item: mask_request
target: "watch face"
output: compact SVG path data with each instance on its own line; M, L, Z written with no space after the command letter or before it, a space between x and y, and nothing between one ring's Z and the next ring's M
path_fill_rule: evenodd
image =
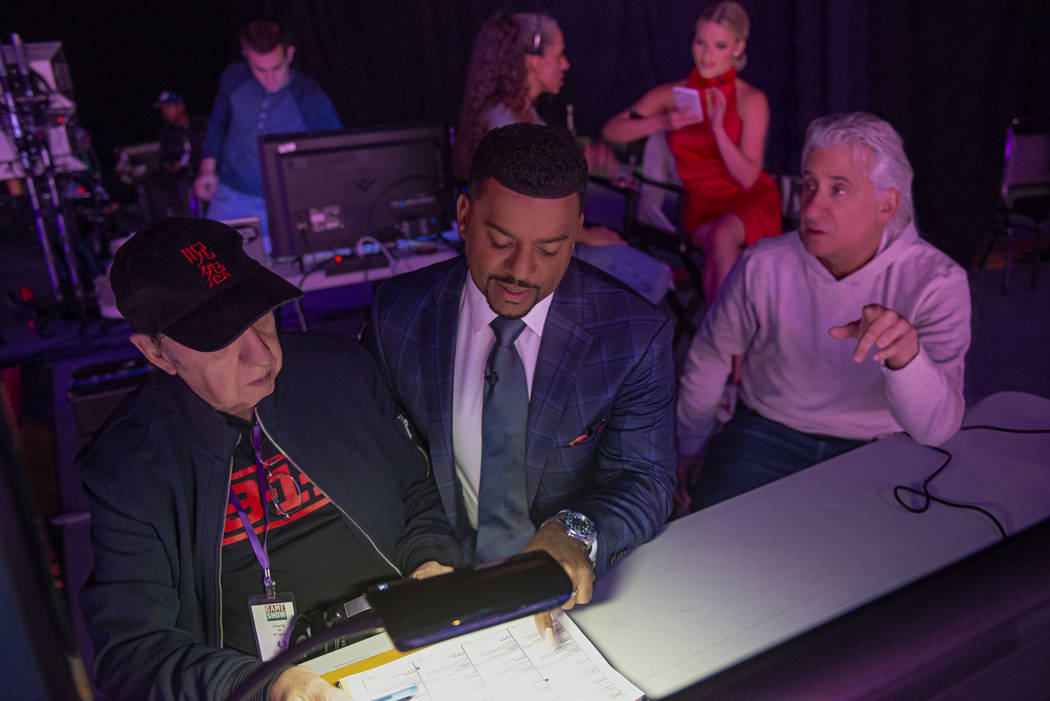
M565 514L564 521L566 527L579 534L585 537L591 536L594 532L594 527L589 518L578 513L570 512Z

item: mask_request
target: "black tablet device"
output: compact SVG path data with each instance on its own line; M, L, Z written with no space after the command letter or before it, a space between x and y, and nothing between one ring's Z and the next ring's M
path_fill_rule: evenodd
M571 597L572 583L562 567L546 552L527 552L473 568L467 568L424 580L407 579L374 588L368 592L367 599L382 620L398 651L406 651L527 615L557 608Z

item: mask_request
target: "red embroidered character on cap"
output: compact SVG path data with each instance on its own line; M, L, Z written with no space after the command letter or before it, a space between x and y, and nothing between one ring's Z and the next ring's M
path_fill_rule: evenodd
M202 273L207 280L210 288L211 287L224 281L231 276L222 263L214 262L201 266Z
M215 254L208 249L206 245L200 241L180 250L188 261L197 265L206 280L210 288L230 278L230 274L223 264L219 262L205 262L215 259Z
M215 259L215 255L202 242L198 242L180 250L187 260L201 267L205 260Z

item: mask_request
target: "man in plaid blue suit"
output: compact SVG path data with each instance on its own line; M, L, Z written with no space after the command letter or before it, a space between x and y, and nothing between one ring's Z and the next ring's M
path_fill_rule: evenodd
M587 165L574 139L559 129L524 123L489 131L474 155L468 190L457 202L457 215L465 256L395 278L377 290L365 339L410 418L427 443L444 509L468 552L473 550L479 525L482 443L482 398L493 375L484 362L496 341L489 324L497 317L522 318L526 327L513 343L524 366L529 392L525 433L523 513L527 511L525 550L546 550L560 562L574 582L575 595L563 608L589 602L593 581L633 547L653 538L669 516L675 480L673 325L669 317L613 279L570 255L583 222L582 207L587 182Z

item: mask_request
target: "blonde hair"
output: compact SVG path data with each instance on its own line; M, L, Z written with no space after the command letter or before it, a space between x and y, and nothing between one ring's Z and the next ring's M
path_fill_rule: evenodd
M725 1L706 7L701 13L696 23L711 22L721 26L733 34L737 40L746 42L749 35L750 24L748 14L741 5L732 1ZM737 71L743 70L747 63L746 49L734 58L734 65Z

